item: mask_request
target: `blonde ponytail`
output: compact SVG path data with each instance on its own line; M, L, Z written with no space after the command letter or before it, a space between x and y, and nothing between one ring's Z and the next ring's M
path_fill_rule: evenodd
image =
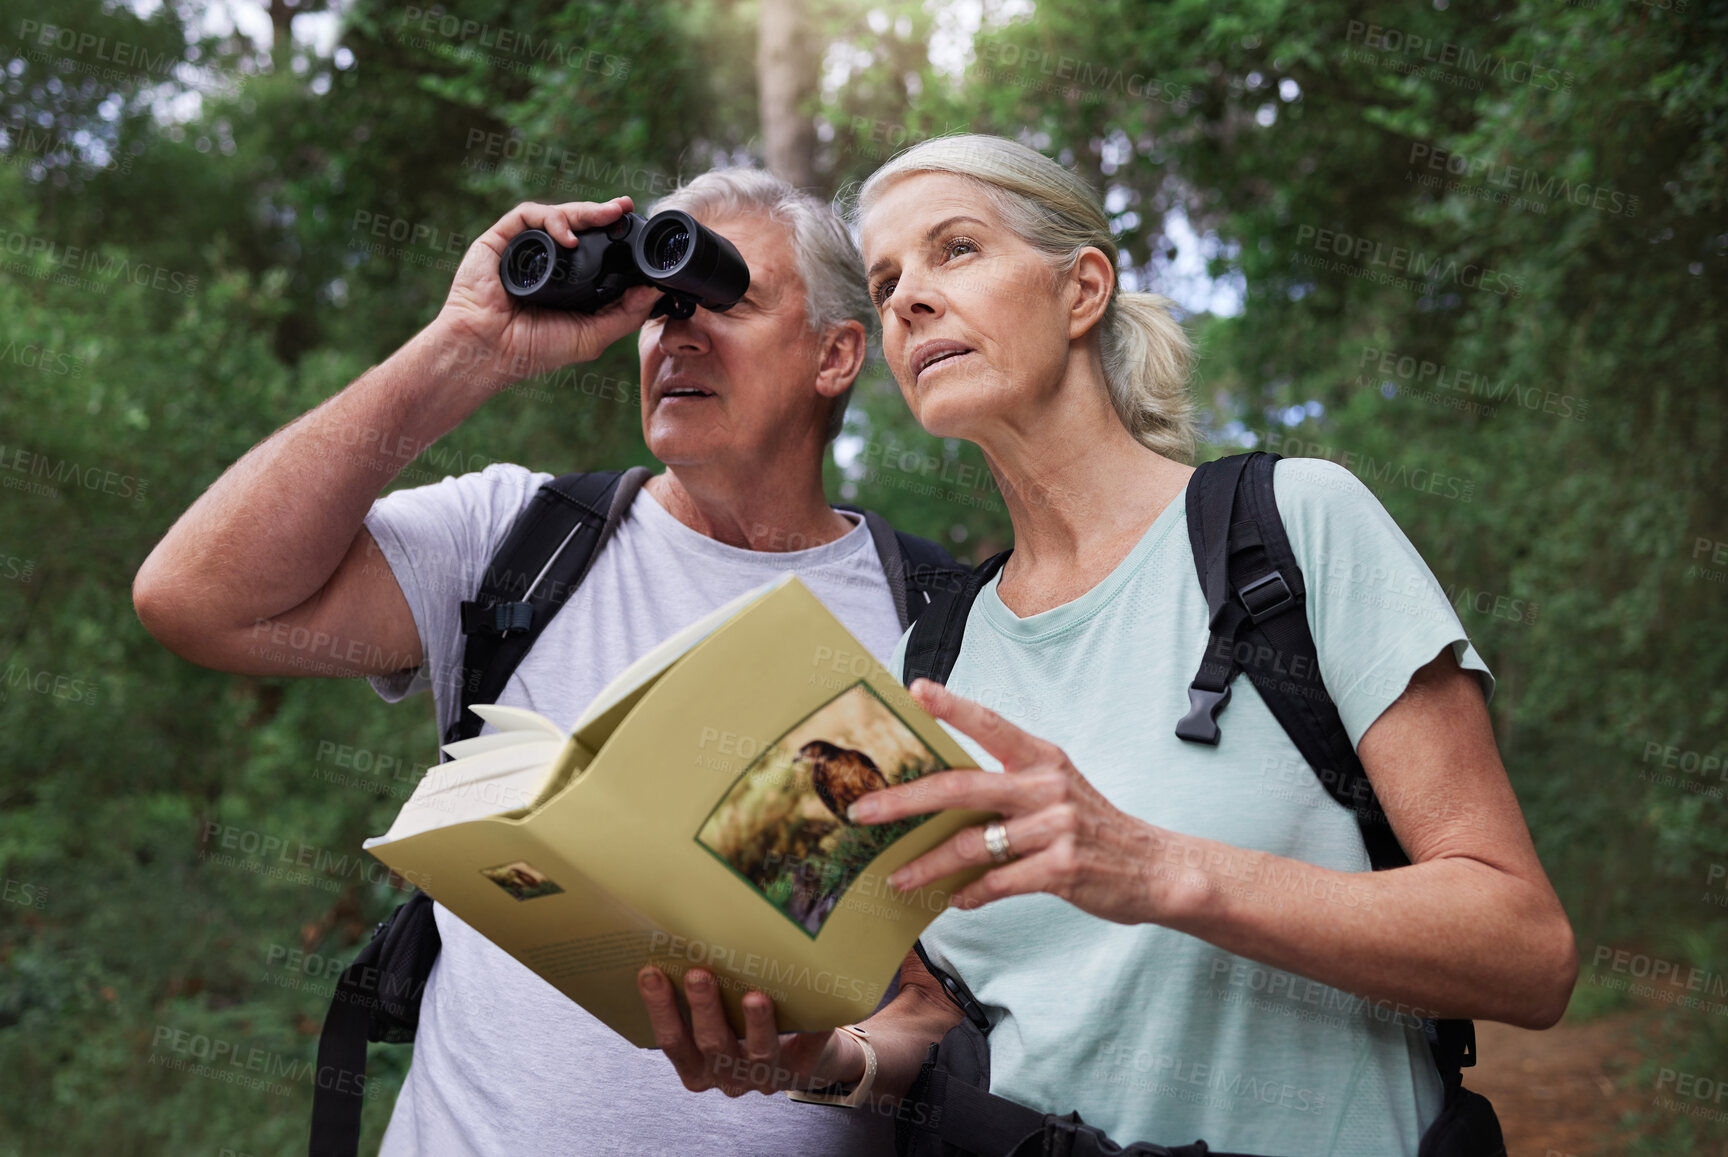
M897 178L920 172L945 172L974 180L1009 230L1050 257L1053 271L1064 275L1073 270L1082 250L1091 245L1104 253L1115 269L1119 253L1100 199L1084 180L1032 148L1005 138L977 133L930 138L896 155L871 175L858 190L852 221L859 225L872 199ZM1173 302L1151 293L1126 293L1117 289L1100 325L1100 346L1109 397L1119 418L1136 439L1154 452L1184 463L1192 460L1196 437L1187 383L1192 360L1192 344L1170 312Z
M1139 442L1163 456L1185 463L1192 461L1195 445L1193 406L1187 387L1192 361L1192 345L1184 330L1171 314L1174 303L1160 294L1117 292L1103 319L1102 358L1111 401L1122 423Z

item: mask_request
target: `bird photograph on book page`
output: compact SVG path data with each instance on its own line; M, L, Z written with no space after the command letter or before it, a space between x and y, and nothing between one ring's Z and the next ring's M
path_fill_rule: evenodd
M813 939L863 869L887 847L928 818L921 816L882 825L857 825L846 819L847 808L864 794L929 774L949 766L866 684L860 681L816 709L773 743L741 773L698 830L697 842L751 885L770 904Z

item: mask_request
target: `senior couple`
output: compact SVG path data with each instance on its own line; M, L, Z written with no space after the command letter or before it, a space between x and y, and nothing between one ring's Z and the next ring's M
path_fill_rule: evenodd
M824 500L820 470L876 321L886 362L925 430L978 443L1008 504L1015 549L972 604L947 687L921 680L911 690L986 769L946 772L862 797L852 818L870 824L955 807L997 813L999 829L967 828L890 880L907 889L986 864L921 938L932 965L961 979L989 1018L989 1091L1048 1113L1076 1112L1118 1142L1207 1143L1238 1154L1412 1154L1441 1107L1442 1085L1422 1032L1357 1010L1390 1006L1546 1028L1564 1011L1577 966L1570 926L1538 860L1496 749L1485 705L1493 682L1424 562L1369 492L1340 466L1285 460L1274 471L1276 502L1309 585L1307 613L1325 683L1411 866L1373 873L1354 814L1331 799L1252 687L1239 686L1223 742L1208 748L1172 736L1209 625L1184 523L1193 438L1186 388L1189 347L1161 298L1119 290L1115 247L1097 192L1037 151L998 137L930 139L892 159L860 188L850 233L829 207L759 172L719 171L695 179L655 207L684 209L734 243L752 270L749 294L729 312L649 319L657 291L641 287L592 317L512 307L496 283L498 253L522 228L544 228L563 242L630 209L630 202L518 206L470 248L439 317L385 362L244 456L178 521L137 576L135 600L144 623L178 654L220 670L303 674L248 650L247 635L264 619L374 643L365 654L406 657L397 671L352 664L390 702L430 685L443 731L455 713L461 641L456 608L546 474L506 465L377 498L401 460L323 454L350 424L427 445L519 377L594 358L613 340L637 331L644 438L663 465L500 698L568 723L613 675L668 634L775 574L794 569L891 671L901 671L905 622L866 524ZM856 1030L782 1035L767 995L747 995L743 1039L728 1026L713 976L687 972L687 1012L656 969L638 977L660 1050L636 1050L439 906L443 948L426 990L414 1058L381 1151L402 1154L880 1154L892 1151L894 1114L927 1053L964 1015L914 953L890 999ZM1406 575L1415 605L1390 608L1322 575ZM778 1093L867 1083L861 1108L800 1103ZM1283 882L1273 892L1229 886L1247 874Z

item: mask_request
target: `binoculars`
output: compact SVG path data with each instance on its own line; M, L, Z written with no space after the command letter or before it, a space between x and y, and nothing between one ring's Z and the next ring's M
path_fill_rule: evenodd
M652 284L665 291L649 316L690 317L698 306L721 312L732 307L749 287L749 269L733 245L680 210L666 210L646 219L632 211L612 224L578 231L575 247L562 246L543 230L529 229L510 239L500 259L499 276L508 294L525 304L588 313L596 312L635 285Z

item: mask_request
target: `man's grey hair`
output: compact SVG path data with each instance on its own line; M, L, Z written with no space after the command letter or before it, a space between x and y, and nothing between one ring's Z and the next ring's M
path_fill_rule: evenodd
M744 167L712 170L683 183L651 206L650 213L673 208L701 217L763 214L789 227L796 268L804 284L806 315L812 331L818 333L850 319L861 322L868 337L875 312L867 294L862 256L845 223L832 205L766 171ZM851 385L833 401L825 439L832 440L840 433L851 392Z

